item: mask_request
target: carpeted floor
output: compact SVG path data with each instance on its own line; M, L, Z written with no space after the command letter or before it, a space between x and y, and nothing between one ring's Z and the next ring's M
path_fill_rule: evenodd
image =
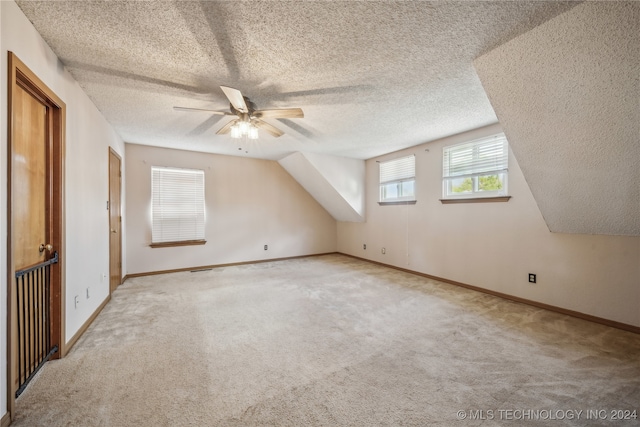
M614 421L610 418L640 413L640 336L523 305L339 255L322 256L131 279L126 282L65 359L48 363L18 401L16 426L361 426L622 425L640 425L638 420Z

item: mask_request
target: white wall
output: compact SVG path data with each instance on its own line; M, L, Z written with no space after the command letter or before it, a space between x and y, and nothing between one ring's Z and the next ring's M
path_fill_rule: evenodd
M591 315L640 327L640 237L550 233L545 223L514 156L509 154L509 192L513 199L506 203L453 204L442 205L438 199L442 197L442 150L444 146L493 134L502 130L496 125L450 137L366 161L367 203L367 223L338 223L338 251L360 257ZM416 205L378 206L378 161L409 154L416 154L417 201ZM528 273L537 273L537 284L528 284ZM387 254L380 253L383 246Z
M127 194L127 274L149 272L331 252L337 250L336 221L275 161L254 159L126 144ZM206 226L205 233L206 245L159 248L148 247L151 241L150 205L151 201L151 166L162 166L201 169L205 171ZM266 243L268 250L262 249Z
M108 198L108 147L112 146L119 155L124 156L124 144L33 27L13 1L1 1L0 6L0 104L5 113L7 102L7 52L12 51L51 89L64 101L67 107L65 176L66 256L62 259L66 272L66 320L65 337L68 342L109 294L108 274L109 264L109 226L106 205ZM7 196L7 115L3 112L0 116L0 201L0 233L2 237L0 247L0 277L6 278ZM7 282L3 278L0 282L0 366L3 378L0 382L0 414L6 414L6 346ZM74 295L80 295L80 305L74 309ZM90 288L90 298L86 299L86 288ZM102 273L107 273L107 279L102 279Z

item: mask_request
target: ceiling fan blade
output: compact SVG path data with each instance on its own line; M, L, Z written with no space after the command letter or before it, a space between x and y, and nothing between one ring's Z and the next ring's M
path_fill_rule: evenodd
M284 134L284 132L264 121L255 119L251 123L258 128L266 131L275 137L279 137Z
M231 129L232 126L238 122L237 118L236 120L232 120L225 125L216 132L216 134L220 134L218 135L229 133Z
M174 106L173 109L177 111L188 111L205 112L216 115L233 115L233 113L227 111L215 110L204 109Z
M304 116L302 109L298 108L288 108L286 109L275 109L261 110L257 110L252 113L252 116L258 118L303 118Z
M242 94L239 90L232 88L224 86L220 86L223 91L233 107L237 110L244 113L248 113L248 108Z

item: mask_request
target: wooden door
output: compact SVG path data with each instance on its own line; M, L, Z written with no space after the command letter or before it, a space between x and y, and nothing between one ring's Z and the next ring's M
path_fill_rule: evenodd
M110 148L109 151L109 217L110 249L110 292L113 292L122 283L122 263L121 251L122 241L121 234L122 230L121 215L121 159L115 151Z
M47 215L50 211L47 201L51 198L48 182L47 145L47 122L48 108L20 86L14 92L14 127L12 193L13 193L12 218L12 230L14 238L13 263L16 271L38 264L50 256L53 250L45 250L46 245L50 245L51 232Z
M12 192L14 196L12 210L12 230L14 238L13 264L16 271L27 269L48 259L53 253L53 246L49 243L51 234L48 226L50 222L47 218L49 193L47 155L47 122L48 108L24 89L19 87L13 92L14 124ZM41 297L43 287L33 284L29 286L18 286L15 290L17 301L18 314L23 326L18 336L18 348L22 349L21 365L14 384L15 388L26 382L28 376L46 355L50 349L40 343L49 341L49 337L43 337L43 333L48 327L45 317L39 314L45 302ZM24 356L25 350L29 352L29 359Z
M9 121L8 125L9 145L8 178L9 182L8 251L9 264L8 291L9 330L8 345L8 408L13 419L15 410L15 391L25 378L23 372L33 368L31 361L19 366L18 349L23 353L25 348L38 359L55 347L60 350L50 358L59 358L64 352L64 340L62 323L63 279L63 266L59 263L49 265L47 276L40 276L48 286L41 288L18 286L16 273L50 260L57 251L58 257L63 258L63 159L65 104L14 55L9 51L9 84L8 101ZM23 329L18 331L18 318L22 314ZM48 315L42 315L45 306ZM46 337L46 344L39 338Z

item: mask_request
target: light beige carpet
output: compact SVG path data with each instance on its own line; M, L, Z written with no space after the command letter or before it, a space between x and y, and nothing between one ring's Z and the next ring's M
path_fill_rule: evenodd
M17 426L371 426L612 425L639 425L638 420L610 421L612 410L640 410L640 336L508 301L339 255L323 256L130 279L114 293L112 300L64 360L49 362L17 402Z

